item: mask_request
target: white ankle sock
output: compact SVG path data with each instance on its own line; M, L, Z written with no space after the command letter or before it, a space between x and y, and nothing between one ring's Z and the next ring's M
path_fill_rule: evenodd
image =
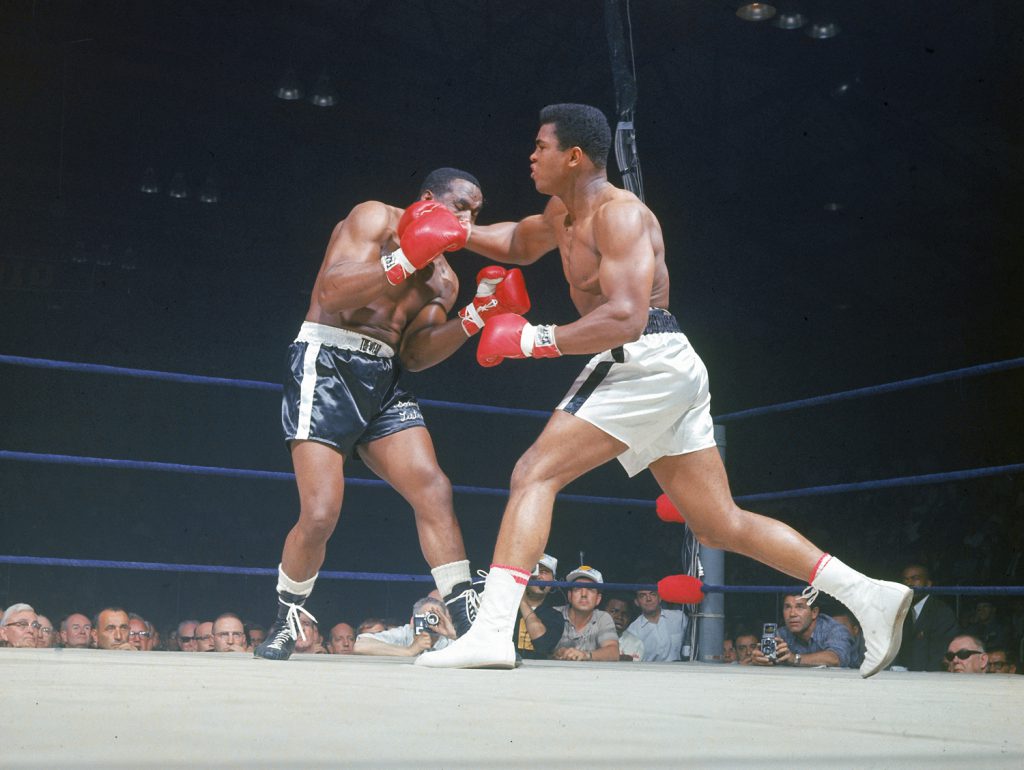
M816 565L811 581L812 586L845 603L852 598L851 593L856 586L869 578L853 569L837 558L828 554L824 554ZM856 615L857 607L847 605Z
M448 596L457 584L471 582L470 565L468 560L461 560L437 566L431 569L431 573L434 579L442 599Z
M481 605L473 628L483 620L482 626L495 628L503 632L507 632L510 638L520 602L531 574L524 570L509 566L492 564L484 584Z
M308 597L311 593L318 573L306 580L302 581L295 581L283 572L283 566L279 564L279 570L277 592L284 592L303 597Z

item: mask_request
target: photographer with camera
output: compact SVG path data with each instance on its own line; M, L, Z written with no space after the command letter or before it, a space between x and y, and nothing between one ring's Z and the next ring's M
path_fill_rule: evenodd
M353 654L409 657L414 657L425 651L443 649L457 636L447 609L443 601L433 596L427 596L416 601L413 607L413 613L408 624L375 633L362 633L357 636L353 650Z
M785 595L783 606L783 616L784 626L775 632L774 624L767 624L759 648L754 650L751 661L753 665L825 666L836 667L855 667L855 644L849 630L843 625L811 604L813 598L809 599L802 595Z

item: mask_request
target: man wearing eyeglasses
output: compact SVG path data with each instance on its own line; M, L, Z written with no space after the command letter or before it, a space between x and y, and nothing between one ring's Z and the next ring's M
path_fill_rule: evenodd
M150 626L145 619L135 613L129 613L129 632L128 637L131 644L136 650L143 651L151 651L153 648L154 641Z
M195 631L196 649L197 652L212 652L214 648L213 625L213 621L203 621L198 624Z
M99 612L93 622L92 636L95 647L99 649L112 650L125 650L136 651L135 646L131 643L129 635L130 631L129 616L125 610L117 607L108 607Z
M33 606L23 603L16 603L7 608L0 619L0 640L6 647L21 648L34 648L38 646L40 624Z
M238 616L232 613L224 613L216 618L212 628L214 647L213 651L221 653L245 653L249 651L246 642L246 636L243 622Z
M944 656L950 673L964 673L983 674L987 672L988 657L983 644L978 638L968 635L955 636L948 646Z
M91 646L91 638L92 624L88 617L80 613L71 613L61 622L60 631L61 644L65 648L87 648Z
M37 614L37 621L40 625L38 632L37 648L53 648L58 646L58 634L49 618L41 614Z
M196 628L199 621L192 619L181 620L177 627L177 640L179 650L183 652L197 652L196 633Z
M1012 653L1001 648L991 649L987 652L988 657L987 673L1016 674L1017 670L1016 661Z

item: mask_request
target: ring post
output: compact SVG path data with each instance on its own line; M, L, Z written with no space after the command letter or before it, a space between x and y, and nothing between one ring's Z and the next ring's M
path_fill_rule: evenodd
M700 609L697 659L708 662L720 662L723 651L724 629L724 593L720 592L706 593ZM724 550L700 546L700 560L704 570L703 582L712 585L724 585ZM723 464L726 458L726 430L724 425L715 424L714 435Z

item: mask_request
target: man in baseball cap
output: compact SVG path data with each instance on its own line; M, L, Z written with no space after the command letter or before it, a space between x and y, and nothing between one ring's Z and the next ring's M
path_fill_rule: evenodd
M528 584L519 605L519 611L514 630L514 643L518 654L525 659L544 659L548 657L560 639L565 621L559 610L545 603L553 587ZM557 570L557 559L545 552L533 569L532 577L541 581L555 581Z
M568 589L568 605L561 608L566 625L552 657L556 659L578 661L617 661L619 657L618 635L612 618L607 612L597 609L603 596L596 586L578 586ZM566 575L566 582L603 583L603 577L600 571L588 565L582 565Z

